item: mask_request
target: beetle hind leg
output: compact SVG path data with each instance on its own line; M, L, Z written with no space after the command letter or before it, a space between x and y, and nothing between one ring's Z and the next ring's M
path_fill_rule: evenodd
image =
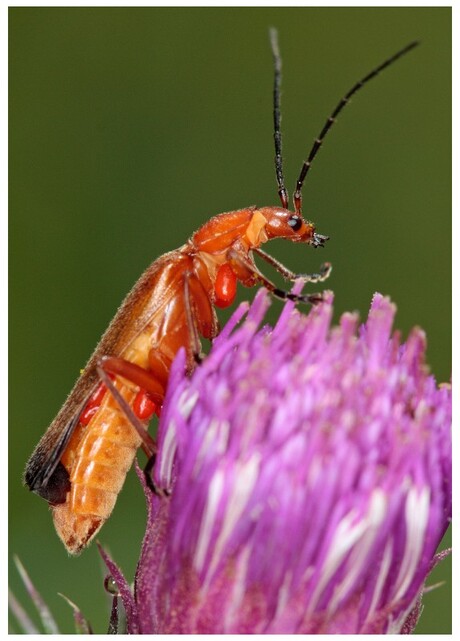
M155 483L153 479L153 472L156 461L156 454L153 454L148 460L143 470L146 483L150 490L157 496L161 498L166 498L170 496L171 492L168 488L161 488L157 485Z
M102 357L99 362L97 368L98 375L109 391L132 426L136 431L141 439L143 449L149 457L157 453L157 446L155 441L147 431L146 427L142 421L137 417L130 405L123 397L119 390L115 386L109 374L119 374L127 378L126 370L120 371L124 367L129 370L128 366L133 364L118 358L110 357ZM133 382L139 384L138 380L135 380L131 377L128 378ZM147 382L143 380L143 385ZM146 370L143 371L148 374ZM139 370L143 369L139 367Z
M148 459L144 472L147 486L159 496L167 496L167 491L157 487L153 480L152 475L158 449L156 441L148 432L145 424L136 414L130 405L122 396L111 380L110 374L120 375L138 385L149 394L161 405L164 395L164 387L152 373L139 366L121 358L109 357L102 357L99 362L97 368L98 375L118 404L124 414L141 439L141 446Z

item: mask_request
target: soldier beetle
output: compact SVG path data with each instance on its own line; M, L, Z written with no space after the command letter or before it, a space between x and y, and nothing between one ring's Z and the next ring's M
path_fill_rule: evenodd
M250 207L217 215L209 220L181 247L162 256L149 266L123 302L59 413L36 447L27 465L24 479L27 486L50 503L56 529L68 551L75 555L88 544L109 517L137 450L141 446L149 458L148 466L153 465L156 449L155 441L147 432L149 420L161 407L165 395L171 363L181 346L186 349L188 370L192 371L199 361L201 350L200 337L211 339L217 335L219 328L215 307L225 307L233 303L238 281L248 288L260 283L276 297L315 305L322 300L321 294L294 295L278 288L260 272L254 261L253 254L268 262L289 282L298 278L315 283L327 280L332 266L325 262L316 274L295 274L261 249L261 245L275 237L322 248L329 237L317 233L314 225L302 217L302 185L327 133L351 97L369 80L417 45L416 41L407 45L356 83L340 101L324 125L301 169L293 198L294 211L288 210L288 194L284 184L281 148L280 107L281 64L276 31L271 30L271 43L274 62L274 121L275 167L281 207Z

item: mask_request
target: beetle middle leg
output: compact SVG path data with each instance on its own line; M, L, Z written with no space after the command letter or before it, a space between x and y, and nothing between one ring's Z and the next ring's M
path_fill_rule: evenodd
M219 330L219 323L209 295L199 278L192 271L186 271L184 275L183 285L184 289L184 304L186 319L187 330L189 338L189 352L194 364L200 364L204 357L201 344L200 336L212 340L217 334Z
M201 342L199 336L198 324L196 318L196 312L193 308L191 293L191 281L193 277L192 272L185 272L184 277L184 303L188 330L190 338L190 347L193 357L193 359L196 364L200 364L204 357L201 347Z

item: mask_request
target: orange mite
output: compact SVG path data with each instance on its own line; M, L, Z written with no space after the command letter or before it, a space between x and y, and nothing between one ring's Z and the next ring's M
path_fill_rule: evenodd
M147 430L149 421L155 412L159 413L164 398L171 364L179 349L185 347L189 372L195 367L201 352L200 337L211 339L217 335L219 328L215 307L230 306L235 298L237 282L249 287L259 284L265 287L276 297L314 304L321 300L321 294L294 295L279 289L260 272L252 255L257 254L290 281L301 278L306 282L325 281L332 267L326 262L316 274L295 274L259 248L274 237L322 247L328 237L316 233L314 224L303 219L301 211L301 191L304 180L327 132L352 95L366 82L417 44L413 42L387 60L356 84L339 103L314 143L307 160L303 164L294 195L294 211L288 210L288 196L284 183L281 152L280 99L281 64L276 32L271 31L271 41L275 67L274 99L275 163L277 180L282 207L251 207L217 215L204 224L183 246L157 259L144 273L121 305L61 410L36 447L27 465L24 480L28 487L49 502L57 532L69 552L76 555L88 544L109 517L138 448L142 447L153 463L157 445Z

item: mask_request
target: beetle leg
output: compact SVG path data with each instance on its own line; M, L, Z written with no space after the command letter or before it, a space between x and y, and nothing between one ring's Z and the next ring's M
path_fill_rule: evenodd
M286 268L283 264L260 248L254 247L252 250L269 264L275 268L286 280L293 281L300 279L306 282L316 283L325 281L330 276L332 269L331 263L326 262L321 265L318 273L304 274L297 274Z
M198 276L195 271L187 271L184 275L183 286L184 284L184 305L186 317L186 326L190 337L189 354L195 363L200 363L204 356L202 350L200 337L211 340L219 333L219 322L212 301L212 296Z
M113 383L109 374L118 374L139 385L162 403L164 396L164 389L152 375L142 368L121 358L111 357L103 357L98 361L97 371L100 378L114 398L132 426L141 438L141 446L148 458L144 471L146 482L150 489L159 496L166 496L167 492L156 486L152 477L152 470L155 464L157 449L157 443L150 435L142 421L138 418L129 404L123 397Z
M155 455L157 451L157 444L147 431L145 426L139 418L137 417L127 401L123 397L113 383L108 372L113 373L119 373L107 368L106 364L110 357L102 357L99 362L96 369L100 378L116 401L127 418L142 440L143 448L149 457Z
M196 310L192 309L194 307L191 295L191 286L192 272L188 271L184 273L184 295L186 319L189 333L191 350L193 357L195 363L200 364L204 357L201 348L201 344L196 316Z
M278 288L258 270L256 266L250 259L232 247L227 254L230 263L235 266L238 274L247 273L249 282L254 281L258 282L264 286L273 296L282 300L290 300L296 302L308 303L313 305L320 303L323 299L322 293L318 293L298 295Z
M119 357L108 356L104 356L100 359L98 364L105 372L121 376L132 382L148 392L153 398L153 400L161 404L164 398L165 391L164 387L153 374L142 367L136 364Z
M146 482L151 491L155 494L161 498L170 497L171 491L166 488L160 488L154 483L153 478L153 470L156 460L156 456L154 453L149 459L144 469L144 473Z

